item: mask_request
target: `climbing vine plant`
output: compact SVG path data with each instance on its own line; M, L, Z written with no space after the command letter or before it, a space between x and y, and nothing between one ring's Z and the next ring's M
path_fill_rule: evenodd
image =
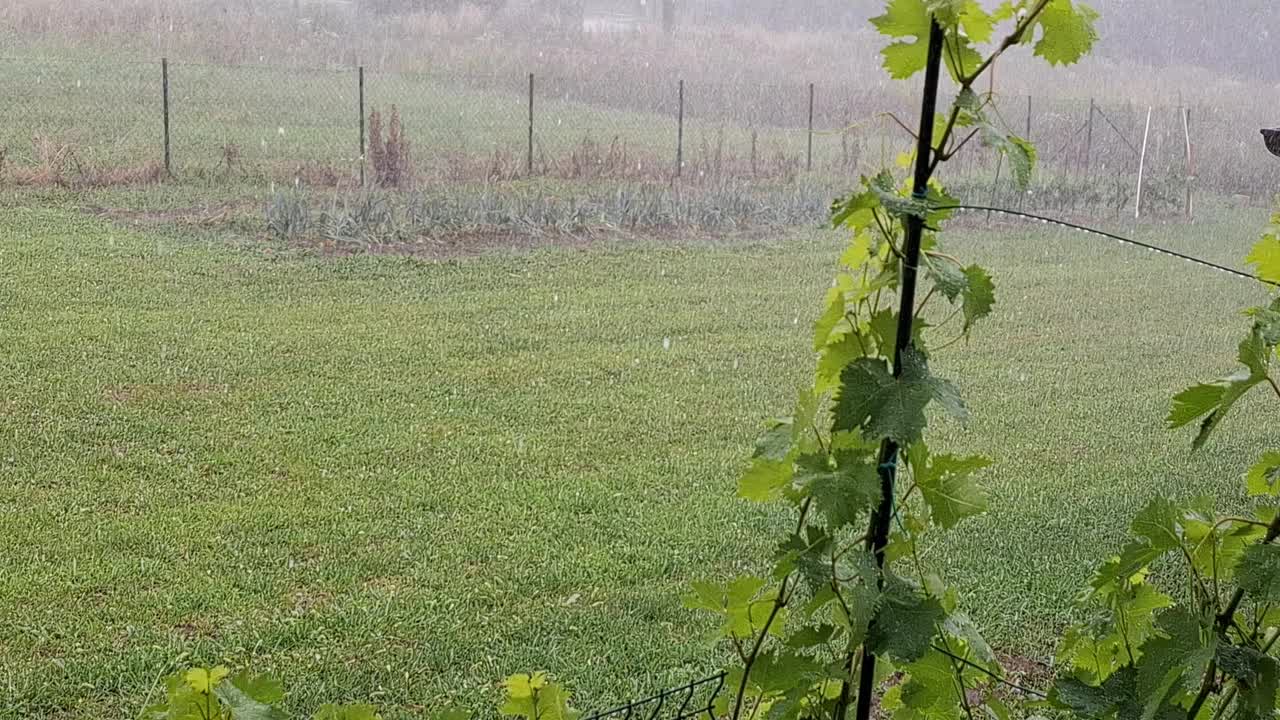
M904 181L891 169L863 179L858 190L832 204L832 222L849 237L812 340L817 359L812 384L800 392L792 416L770 423L737 487L741 498L783 506L794 516L790 531L779 539L770 572L722 583L696 582L686 604L719 615L719 633L737 657L716 711L730 720L816 718L871 717L873 704L895 718L1009 717L997 688L1006 681L998 659L941 575L928 564L921 542L987 510L987 499L977 479L989 460L935 452L927 443L929 417L940 412L962 420L968 412L956 386L930 371L931 356L965 341L996 304L995 286L987 271L944 252L939 232L956 203L935 176L937 169L972 142L981 142L1006 155L1020 185L1028 184L1037 157L1033 145L1005 130L988 114L992 98L974 88L1002 54L1021 45L1052 65L1076 63L1095 42L1094 11L1071 0L1018 0L989 11L975 0L891 0L872 24L892 41L882 52L889 75L902 81L924 72L924 90L916 149L901 162L915 171ZM937 112L944 67L956 98L948 108Z
M1133 519L1129 543L1097 567L1082 603L1089 619L1066 633L1057 660L1067 673L1055 685L1052 701L1082 718L1236 719L1275 718L1280 677L1275 645L1280 637L1280 485L1280 448L1272 448L1262 455L1244 477L1245 490L1257 503L1252 513L1218 515L1210 498L1181 503L1155 498ZM1280 342L1280 296L1268 304L1245 311L1252 325L1238 347L1239 370L1223 379L1193 386L1174 397L1167 423L1173 428L1198 425L1192 448L1201 449L1240 400L1250 393L1272 394L1280 402L1280 384L1276 380L1277 346ZM1280 286L1280 214L1276 214L1269 229L1247 258L1262 282ZM1164 562L1162 576L1176 575L1167 568L1170 560L1186 583L1184 588L1160 588L1153 580L1155 563Z

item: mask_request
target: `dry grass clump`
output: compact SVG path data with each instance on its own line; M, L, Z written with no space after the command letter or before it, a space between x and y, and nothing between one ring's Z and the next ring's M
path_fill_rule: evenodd
M104 165L82 152L73 141L48 135L37 135L32 139L33 161L29 166L6 163L7 148L0 148L0 180L22 185L52 187L79 188L157 183L164 179L166 174L162 163L155 161L124 165Z

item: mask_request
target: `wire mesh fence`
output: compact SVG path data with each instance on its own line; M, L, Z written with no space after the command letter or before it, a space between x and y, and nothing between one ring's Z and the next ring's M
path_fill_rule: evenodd
M792 180L802 174L842 179L892 163L907 139L914 113L905 99L853 84L797 82L792 85L721 85L646 74L642 68L590 77L575 69L513 76L369 73L356 68L310 69L170 63L142 63L0 58L0 90L9 101L0 105L0 182L38 182L147 177L163 171L180 177L356 186L371 183L410 184L506 180L532 176L574 180ZM1265 196L1275 189L1280 167L1264 152L1256 134L1266 119L1245 116L1242 109L1177 104L1158 108L1089 100L996 95L988 110L995 123L1036 143L1040 159L1030 192L1019 192L1003 159L976 140L946 168L943 178L994 201L1052 209L1138 206L1138 175L1143 175L1143 209L1170 211L1185 207L1195 191ZM399 163L391 174L377 164Z

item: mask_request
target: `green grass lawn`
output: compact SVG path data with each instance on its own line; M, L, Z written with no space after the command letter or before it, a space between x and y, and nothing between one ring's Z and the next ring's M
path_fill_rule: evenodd
M179 664L221 662L280 674L297 710L330 700L373 699L394 719L451 698L472 706L492 701L495 681L510 672L543 667L571 682L582 706L597 707L707 674L724 658L706 638L709 625L677 600L689 580L760 568L784 519L733 499L734 480L764 419L785 412L810 367L809 330L840 249L840 238L818 231L783 233L771 241L606 244L592 249L549 249L444 262L381 258L327 259L225 237L224 232L128 229L90 218L49 196L0 204L0 718L134 717L161 675ZM1210 495L1239 504L1239 477L1256 451L1275 437L1262 402L1248 403L1203 454L1189 455L1190 436L1162 429L1168 396L1188 384L1232 370L1241 309L1263 295L1249 283L1075 234L1021 225L960 230L949 241L952 252L989 265L998 281L999 309L969 347L946 352L935 369L956 379L975 414L968 426L946 425L933 446L991 454L992 511L928 552L957 582L998 646L1044 658L1094 560L1115 545L1129 516L1152 494ZM1137 231L1142 238L1237 265L1265 217L1260 211Z

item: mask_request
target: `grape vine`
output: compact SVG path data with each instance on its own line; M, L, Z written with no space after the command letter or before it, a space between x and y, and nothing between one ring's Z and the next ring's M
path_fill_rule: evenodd
M852 706L860 720L871 717L873 705L896 718L1009 717L998 690L1006 680L995 655L940 574L926 566L921 540L987 510L987 498L976 477L990 463L984 458L932 453L925 440L930 411L962 418L968 413L956 386L930 372L930 356L967 339L996 303L991 275L942 251L938 231L957 203L934 176L939 167L977 139L1007 156L1019 184L1028 184L1037 157L1027 139L1003 131L986 114L992 97L973 88L1009 49L1026 44L1049 64L1074 64L1096 40L1094 11L1070 0L1018 0L988 13L976 0L892 0L873 24L894 42L883 50L885 69L898 80L924 72L922 109L911 177L903 182L890 169L863 179L859 190L833 203L832 224L848 233L849 241L813 336L817 362L812 385L800 392L793 415L773 422L759 440L751 464L738 483L741 498L786 506L795 516L793 530L780 541L768 575L739 577L725 584L696 582L686 604L719 615L721 635L737 657L717 712L730 720L844 718ZM942 114L936 109L943 66L955 88L955 102Z
M1280 677L1275 645L1280 636L1280 516L1280 447L1265 452L1244 476L1246 493L1257 501L1252 514L1219 515L1208 498L1179 503L1160 498L1151 501L1131 522L1132 539L1096 569L1082 604L1089 621L1069 629L1059 649L1058 664L1066 670L1053 689L1052 703L1082 718L1205 719L1275 718ZM1253 325L1238 346L1239 371L1214 382L1195 385L1174 397L1167 424L1176 429L1199 423L1192 448L1201 449L1241 399L1255 390L1280 396L1280 385L1274 375L1280 341L1280 295L1269 304L1245 311ZM1263 285L1280 285L1280 212L1247 258ZM1158 588L1154 566L1170 557L1181 569L1186 588Z

